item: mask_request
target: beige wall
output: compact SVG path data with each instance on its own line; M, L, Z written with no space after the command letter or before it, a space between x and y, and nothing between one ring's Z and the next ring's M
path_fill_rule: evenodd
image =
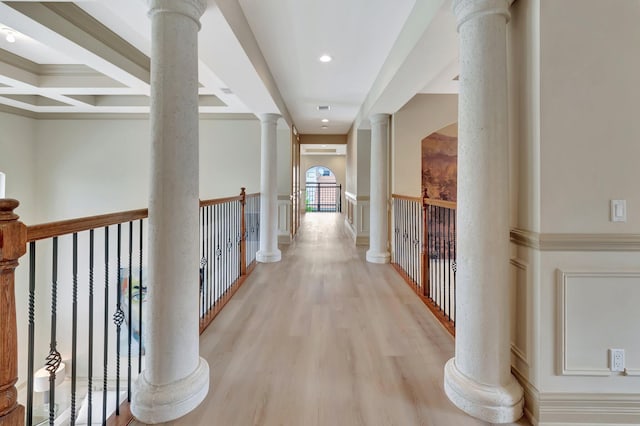
M346 191L353 194L357 194L357 172L358 168L357 155L357 129L352 128L347 136L346 165Z
M147 120L41 120L36 123L36 137L37 196L43 207L39 209L37 221L47 221L145 207L148 202L149 180L149 125ZM245 186L248 192L258 192L260 175L260 125L258 120L200 120L200 192L202 200L238 194L241 186Z
M638 251L616 243L619 235L638 245L640 229L640 194L636 188L640 175L636 162L640 155L640 120L636 118L640 95L637 78L640 73L640 57L629 52L637 51L640 29L637 25L638 1L620 0L613 5L597 0L528 0L514 3L510 25L511 163L512 224L531 239L533 247L514 244L512 253L513 287L512 367L526 384L528 407L542 424L638 424L637 410L633 416L626 409L626 399L633 398L637 408L637 394L640 383L640 352L636 327L640 322L635 304L640 286ZM608 362L609 348L625 348L630 375L610 372ZM609 199L627 199L628 219L626 223L609 222ZM562 241L566 248L544 249L550 239Z
M423 138L440 129L457 121L457 95L430 95L418 94L397 112L393 116L393 123L391 131L391 183L392 193L410 196L421 196L421 142Z
M278 170L277 174L278 184L278 195L290 195L291 193L292 182L291 145L291 132L288 128L284 129L277 129L277 165Z
M347 147L346 162L347 166L346 179L346 184L347 192L359 196L369 196L370 187L371 137L371 129L351 129L347 138Z
M357 161L358 165L357 172L357 189L356 196L370 196L371 150L371 130L367 129L359 129L357 132L357 137L358 141L357 146Z
M6 113L0 112L0 171L6 174L6 197L19 200L21 204L18 208L17 212L26 223L32 223L35 218L37 210L35 191L36 193L35 166L35 120Z
M542 213L542 232L601 232L640 233L640 192L638 188L638 160L640 156L638 106L640 102L640 58L637 54L640 38L640 28L637 24L640 8L637 0L618 0L615 5L597 0L572 0L560 1L546 0L541 3L541 67L541 97L542 101L541 158L544 168L541 178ZM609 218L609 199L627 199L628 223L610 223ZM566 18L570 10L572 19Z
M200 120L200 198L205 199L223 197L239 193L241 187L245 186L248 193L260 192L260 122L256 120ZM278 130L278 141L282 136Z

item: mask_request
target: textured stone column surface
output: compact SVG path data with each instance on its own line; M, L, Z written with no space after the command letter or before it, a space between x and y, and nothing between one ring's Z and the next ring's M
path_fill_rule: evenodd
M449 360L445 367L445 391L452 402L470 415L494 423L510 423L521 417L523 410L523 390L510 372L510 337L509 332L510 310L508 166L507 58L506 35L510 0L455 0L454 5L460 40L460 69L457 234L457 305L455 358Z
M199 166L197 36L200 26L199 19L205 9L205 2L200 0L149 0L149 15L152 22L151 86L151 187L149 205L149 295L147 324L145 330L146 368L136 380L131 407L134 416L143 423L153 424L171 421L188 413L203 401L209 390L209 368L207 362L199 357L199 319L198 315L199 285Z
M374 263L388 263L390 259L390 254L387 247L388 233L388 187L387 164L389 114L375 114L370 117L371 127L371 155L370 178L370 246L366 254L366 261Z
M264 263L277 262L281 260L281 254L277 244L278 229L277 225L277 122L280 117L278 114L264 114L260 116L261 124L261 199L260 222L260 246L256 256L257 261Z

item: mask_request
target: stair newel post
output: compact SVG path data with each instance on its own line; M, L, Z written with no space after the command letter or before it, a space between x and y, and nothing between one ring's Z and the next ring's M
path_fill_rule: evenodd
M246 206L246 188L242 186L241 191L241 216L240 220L241 226L240 256L240 268L241 276L247 275L246 254L246 237L247 239L246 230L245 212Z
M8 199L0 199L0 343L0 423L4 426L24 426L25 408L18 404L16 384L18 377L18 359L15 284L15 270L18 265L18 261L26 252L26 245L27 239L26 226L18 220L19 216L14 213L19 204L18 200Z

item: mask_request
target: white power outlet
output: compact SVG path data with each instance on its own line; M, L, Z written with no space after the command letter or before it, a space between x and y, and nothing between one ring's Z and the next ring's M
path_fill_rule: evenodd
M610 368L612 372L624 372L625 368L625 356L624 349L610 349L609 354Z

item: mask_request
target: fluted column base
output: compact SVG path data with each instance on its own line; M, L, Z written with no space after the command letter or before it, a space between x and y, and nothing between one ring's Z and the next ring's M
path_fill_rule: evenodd
M171 421L183 416L195 409L207 396L209 389L209 367L207 361L200 357L198 366L192 374L175 382L162 385L155 385L147 381L144 373L138 376L134 384L133 398L131 404L131 410L136 419L147 424L156 424Z
M512 375L508 386L496 386L478 383L458 370L454 357L446 363L444 375L444 388L446 394L453 404L463 411L472 416L491 423L512 423L518 420L523 414L524 397L522 388Z

